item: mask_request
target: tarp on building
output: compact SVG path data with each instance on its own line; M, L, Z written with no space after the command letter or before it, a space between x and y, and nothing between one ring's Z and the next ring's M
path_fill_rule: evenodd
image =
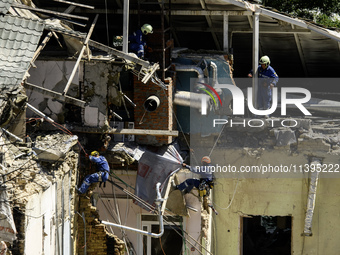
M181 169L181 164L183 163L183 159L178 151L174 145L170 145L165 148L163 147L157 151L152 151L146 150L143 154L139 160L137 176L136 183L135 195L142 199L150 204L154 205L154 201L156 197L156 185L159 181L161 184L161 188L162 196L163 198L165 190L164 188L168 182L169 177ZM136 202L139 205L143 207L142 205Z
M3 190L0 189L0 240L3 241L12 243L16 238L16 228L14 222L13 217L8 199L7 191Z

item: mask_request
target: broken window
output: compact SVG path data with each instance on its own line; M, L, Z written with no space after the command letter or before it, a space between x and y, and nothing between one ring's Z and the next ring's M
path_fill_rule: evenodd
M148 255L156 255L161 254L174 255L178 255L182 254L183 238L183 231L181 226L182 224L182 217L167 217L167 222L164 222L164 234L159 238L151 238L153 237L143 235L141 239L140 250L139 254ZM154 215L141 215L142 230L154 233L159 233L159 225L158 216Z
M243 237L242 254L245 255L273 255L271 254L290 255L291 253L291 233L292 217L288 216L250 216L242 218L243 222L243 232L242 239Z

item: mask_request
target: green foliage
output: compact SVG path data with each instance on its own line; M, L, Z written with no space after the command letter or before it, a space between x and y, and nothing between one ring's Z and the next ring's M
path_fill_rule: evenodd
M330 27L340 27L340 21L336 20L332 18L332 14L340 12L340 0L263 0L262 4L276 9L279 11L283 12L302 18L310 19L320 24Z
M333 19L329 16L325 14L321 14L316 16L316 23L321 24L327 27L335 27L340 28L340 20L335 20Z

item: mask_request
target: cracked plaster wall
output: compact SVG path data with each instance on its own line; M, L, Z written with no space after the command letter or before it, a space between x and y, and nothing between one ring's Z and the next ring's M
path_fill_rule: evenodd
M119 74L122 69L121 67L110 63L98 62L82 62L79 66L74 77L67 94L69 96L77 98L81 97L87 104L83 112L83 119L85 126L100 127L108 125L107 114L107 109L108 105L113 104L120 106L121 102L121 98L118 94L118 88ZM37 68L31 68L29 72L30 76L28 82L59 93L63 92L75 65L75 61L35 61ZM36 108L54 120L60 123L65 123L65 114L68 110L64 103L57 101L38 92L27 90L28 102ZM33 117L37 115L28 109L26 117ZM83 82L81 92L79 84Z
M74 214L76 202L75 191L74 187L76 182L76 178L78 165L78 154L73 151L66 152L65 158L63 162L44 162L37 160L37 157L32 154L26 155L22 152L28 152L31 148L24 147L22 143L20 147L14 145L8 146L1 146L2 160L1 164L5 167L7 181L6 184L11 205L15 210L16 220L18 233L17 238L10 250L15 254L54 254L58 248L58 244L66 250L71 246L71 242L70 236L76 234L71 229L74 223ZM70 135L54 135L54 138L62 139L63 138L68 139ZM44 141L50 142L50 146L55 145L56 140L51 138ZM0 142L4 144L8 144L8 142L3 136ZM57 234L57 228L59 232L59 244L56 238ZM18 155L23 155L14 159Z
M38 68L31 68L29 72L30 76L27 81L32 84L43 87L50 90L61 93L63 92L68 81L69 77L73 70L76 61L36 61L35 64ZM27 95L29 99L28 103L29 103L42 112L54 120L60 123L64 123L64 113L68 110L64 107L62 102L57 101L38 92L27 90ZM82 79L81 73L82 65L80 65L77 69L76 73L71 84L67 94L68 96L77 97L79 96L79 83ZM33 117L37 115L29 110L27 110L27 117Z
M338 207L340 200L338 189L340 184L339 173L321 173L317 189L311 237L302 237L304 226L310 175L308 173L294 174L283 173L259 174L231 173L223 172L214 175L217 179L214 190L214 199L219 215L214 218L213 232L215 236L213 245L215 254L241 254L242 240L242 218L249 215L286 216L292 216L292 234L291 238L292 254L307 254L311 255L336 254L340 248L339 238L340 222ZM238 170L243 166L258 166L263 165L282 166L298 166L310 163L312 157L318 157L326 164L339 164L339 128L329 123L324 125L312 125L307 129L294 130L297 137L296 143L280 146L273 132L266 130L253 133L232 131L228 129L222 136L222 140L212 153L212 160L214 164L218 163L221 166L235 166Z
M84 124L88 126L101 127L109 123L107 116L107 109L110 104L119 104L119 98L117 92L118 86L117 73L120 73L121 67L113 65L109 63L95 62L84 63L84 100L89 104L85 107L84 114Z

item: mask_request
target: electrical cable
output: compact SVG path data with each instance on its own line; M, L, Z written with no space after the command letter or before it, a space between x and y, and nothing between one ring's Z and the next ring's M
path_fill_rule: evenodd
M230 201L228 206L225 208L223 208L217 205L217 204L213 202L214 205L219 208L223 210L227 210L231 205L234 199L237 189L239 182L239 178L235 187L231 201Z
M126 185L126 186L133 189L134 191L135 189L135 188L125 182L114 173L115 172L110 172L110 175L112 177L120 181L122 181L120 182ZM113 174L115 176L112 176ZM112 173L112 175L111 174Z
M227 124L224 124L220 132L219 133L219 134L210 152L208 156L211 157L211 155L217 144L224 129L226 125Z
M159 239L161 249L163 253L163 255L167 255L166 254L163 248L161 240L161 236Z
M110 215L114 221L114 222L118 224L117 222L118 222L115 218L115 217L112 213L114 212L112 208L110 209L108 208L104 202L102 197L100 195L99 197L101 200L106 210ZM131 246L131 243L124 230L123 234L123 239L124 237L127 241L127 242L125 241L123 240L126 246L126 248L128 247L127 244L128 241L129 242ZM102 187L102 192L103 192L105 196L106 194L103 188ZM110 225L111 233L115 233L114 232L111 227ZM131 247L133 250L134 254L136 254L133 247ZM111 207L111 204L108 203L110 207ZM121 224L120 222L119 224ZM105 213L106 215L106 212Z

